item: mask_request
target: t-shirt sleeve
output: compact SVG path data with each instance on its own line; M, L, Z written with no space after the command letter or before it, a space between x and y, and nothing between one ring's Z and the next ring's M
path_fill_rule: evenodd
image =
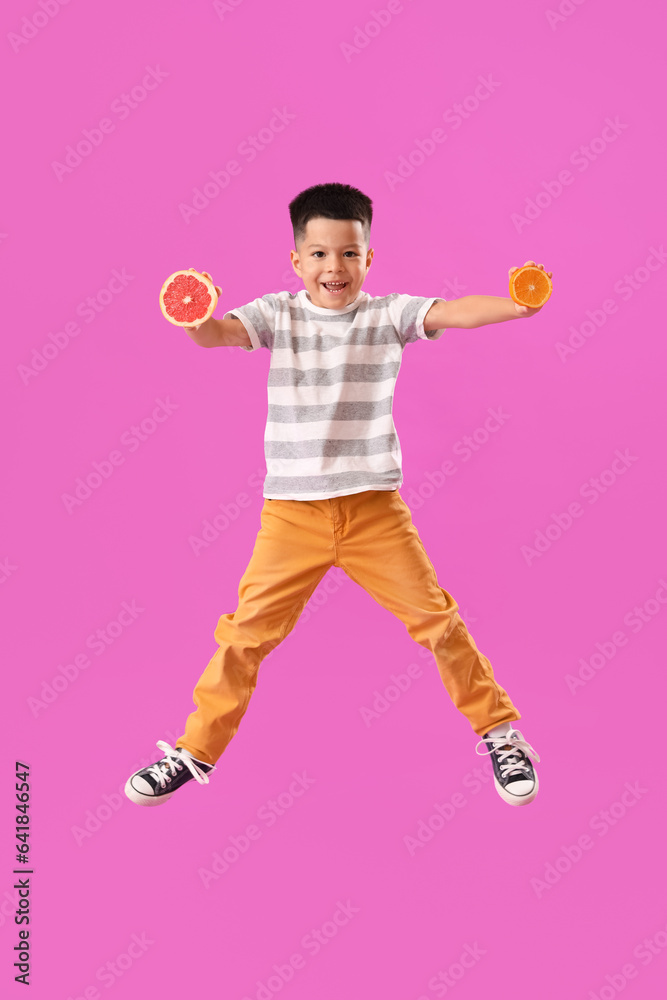
M438 301L447 301L439 297L423 297L406 294L395 293L388 306L391 319L402 345L422 339L431 341L439 339L445 331L445 328L429 331L424 331L424 322L426 315L433 304Z
M276 296L272 293L268 293L243 306L227 311L222 318L236 317L242 321L251 341L251 345L237 345L245 351L251 352L259 348L273 349L276 311Z

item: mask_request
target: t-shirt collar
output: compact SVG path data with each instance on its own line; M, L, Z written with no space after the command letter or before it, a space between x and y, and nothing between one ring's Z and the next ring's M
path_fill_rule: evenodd
M340 315L348 312L358 307L361 302L367 294L362 288L354 301L341 309L329 309L324 307L316 306L312 301L306 288L300 290L298 294L301 299L302 304L311 311L326 315Z

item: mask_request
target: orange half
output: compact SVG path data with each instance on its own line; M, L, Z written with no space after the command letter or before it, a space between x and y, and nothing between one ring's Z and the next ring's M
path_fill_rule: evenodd
M545 304L551 295L553 286L551 280L545 271L533 265L527 265L518 269L511 274L509 284L510 296L517 304L534 308L538 308Z

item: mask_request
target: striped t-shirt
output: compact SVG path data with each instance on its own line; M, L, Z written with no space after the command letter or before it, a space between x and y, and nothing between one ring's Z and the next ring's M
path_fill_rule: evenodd
M238 316L248 333L252 345L240 347L247 352L266 347L271 353L268 387L268 409L264 440L267 473L263 488L264 498L306 500L324 499L371 490L393 491L402 485L402 453L392 415L393 394L405 344L418 340L437 340L445 329L425 333L423 324L427 312L438 299L398 293L373 297L362 290L354 302L338 310L315 306L305 288L294 294L287 291L266 294L241 307L226 312L224 317Z

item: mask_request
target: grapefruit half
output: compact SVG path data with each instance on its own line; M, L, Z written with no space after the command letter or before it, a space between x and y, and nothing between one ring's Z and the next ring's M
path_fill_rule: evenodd
M217 305L218 297L215 287L208 277L192 269L176 271L166 279L160 291L160 306L163 316L171 323L179 327L200 325L210 318Z
M551 295L553 286L550 278L546 272L537 266L525 265L513 272L510 277L509 286L510 296L517 304L534 308L543 306Z

